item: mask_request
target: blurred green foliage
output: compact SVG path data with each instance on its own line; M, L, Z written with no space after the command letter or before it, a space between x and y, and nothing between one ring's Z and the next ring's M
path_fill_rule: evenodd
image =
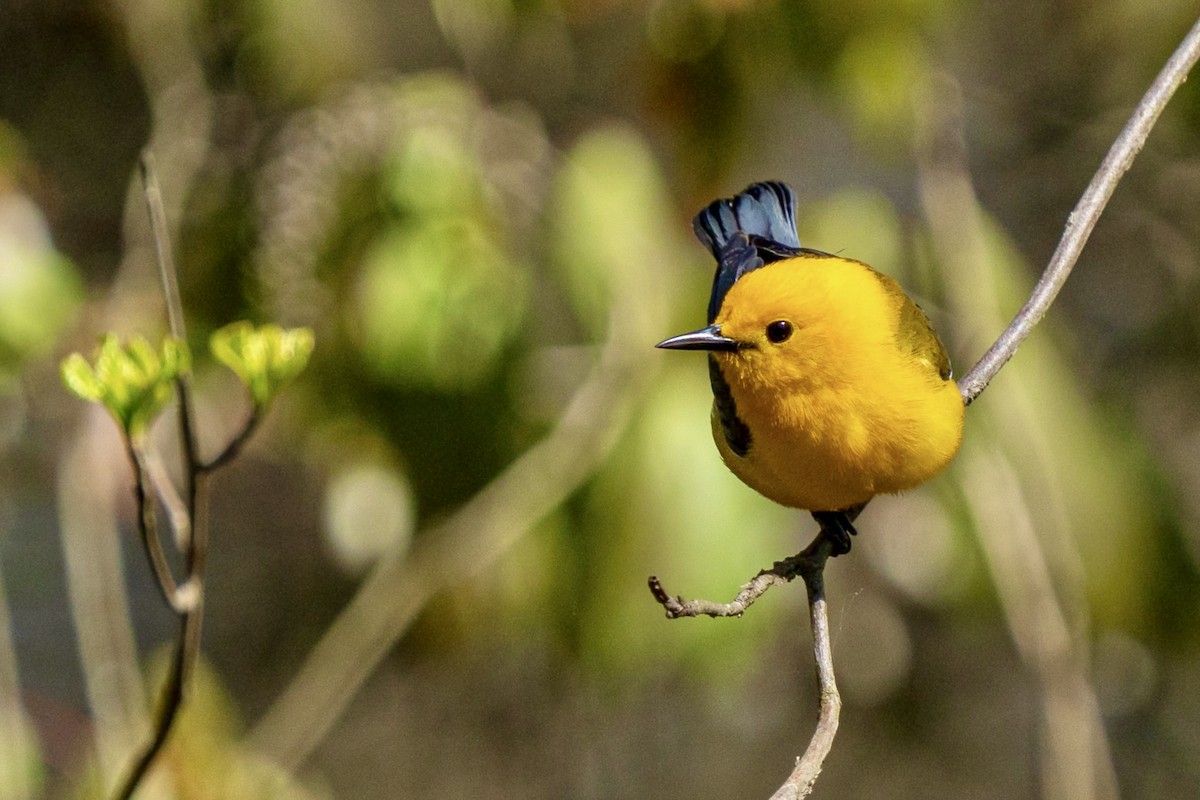
M664 622L644 583L658 573L670 591L726 599L758 570L802 547L815 526L749 491L723 469L710 436L704 360L653 352L653 342L701 322L713 268L688 231L693 211L760 178L788 180L801 194L799 234L804 245L865 261L900 280L931 314L962 375L1021 304L1088 176L1194 13L1190 4L815 0L348 0L215 0L170 5L183 38L164 28L150 44L132 35L138 3L25 3L0 16L0 464L22 476L1 500L0 562L8 572L19 557L55 586L62 581L55 558L30 559L26 548L53 551L54 468L66 448L60 430L77 408L46 387L60 357L110 327L144 330L158 323L152 259L137 247L142 201L131 181L136 152L152 129L169 200L178 204L181 285L194 336L247 316L312 329L320 343L232 478L230 504L217 507L206 649L217 677L205 678L173 762L211 773L268 770L237 747L236 707L251 718L272 703L374 563L406 556L560 422L608 342L627 341L639 376L608 400L622 409L606 460L495 563L463 565L462 581L443 587L310 761L318 797L766 797L802 742L813 708L801 587L774 590L742 620ZM1200 787L1199 713L1200 398L1200 116L1194 80L1168 110L1047 320L967 414L967 463L1000 465L1017 476L1016 508L1034 522L1067 622L1085 643L1123 797L1188 797ZM828 570L836 652L848 710L819 791L836 797L1012 797L1038 794L1039 680L1012 642L972 483L961 465L919 492L871 503L853 553ZM31 663L74 663L61 608L51 635L35 601L13 590L18 657ZM941 206L929 199L947 159L961 147L971 192ZM87 732L41 710L38 734L75 754L87 748ZM241 410L212 391L199 364L200 415L215 427ZM35 691L82 708L61 668ZM64 758L49 772L51 793L73 781L84 758ZM144 641L171 635L156 617L136 617ZM238 796L197 779L181 797ZM148 598L131 575L136 608Z
M72 262L54 247L43 213L20 187L20 177L31 169L28 150L20 132L0 117L0 391L10 392L24 361L47 355L62 330L73 318L81 299L82 288Z

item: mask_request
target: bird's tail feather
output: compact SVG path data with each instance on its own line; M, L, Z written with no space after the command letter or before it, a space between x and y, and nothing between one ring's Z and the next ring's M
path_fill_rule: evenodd
M719 261L726 243L738 233L757 238L765 243L774 243L789 249L800 249L795 220L795 196L792 190L783 182L770 181L753 184L733 198L716 200L696 215L692 224L697 236Z

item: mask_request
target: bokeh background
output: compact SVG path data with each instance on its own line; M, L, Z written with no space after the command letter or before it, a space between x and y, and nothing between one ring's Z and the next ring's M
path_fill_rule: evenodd
M250 449L216 480L204 664L192 703L149 796L189 798L750 798L770 795L810 736L816 703L802 587L774 589L741 620L666 620L644 586L653 573L673 592L725 600L760 568L803 547L816 525L758 497L724 470L708 435L708 385L702 356L654 351L656 340L701 325L713 265L689 232L694 210L759 178L785 179L799 191L802 242L866 261L899 279L929 311L962 375L1015 312L1053 249L1070 209L1144 89L1194 20L1190 2L752 0L7 0L0 4L0 787L0 797L94 797L144 735L156 672L174 629L136 544L128 470L111 422L61 389L56 364L107 330L160 336L165 326L136 159L148 143L157 157L195 352L216 327L238 318L312 326L319 342L310 368L279 402ZM816 791L819 798L1182 798L1200 791L1200 81L1183 86L1118 192L1051 315L967 415L966 446L950 472L918 491L870 504L852 554L827 569L836 664L845 700L841 730ZM212 453L247 410L233 379L201 355L195 368L203 442ZM169 463L175 446L168 414L155 433Z

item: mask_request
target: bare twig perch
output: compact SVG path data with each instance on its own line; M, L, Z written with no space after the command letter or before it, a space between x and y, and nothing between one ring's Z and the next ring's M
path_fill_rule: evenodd
M1190 30L1135 109L1070 216L1059 245L1032 292L1030 298L977 364L958 382L961 394L968 405L981 393L1043 317L1077 261L1094 226L1120 180L1143 145L1163 109L1200 56L1200 20ZM809 795L836 733L840 704L834 678L825 599L823 589L823 569L831 548L822 532L805 551L762 572L742 588L730 604L702 600L685 601L667 594L656 577L648 581L655 598L666 609L668 618L706 615L714 617L739 616L772 586L803 576L808 592L814 651L821 697L818 727L792 774L770 800L798 800Z
M668 618L705 615L713 617L739 616L772 585L789 582L798 576L803 579L807 590L813 639L814 657L820 694L819 713L816 729L804 754L787 780L772 796L772 800L787 800L809 796L830 750L838 727L841 703L835 680L823 579L824 565L833 552L832 541L822 533L803 551L764 570L742 588L732 602L723 604L705 600L685 600L667 594L656 577L649 578L649 586L656 599L666 610Z

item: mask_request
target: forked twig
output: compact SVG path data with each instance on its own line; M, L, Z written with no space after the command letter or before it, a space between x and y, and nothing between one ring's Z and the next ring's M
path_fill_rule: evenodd
M665 608L669 619L700 616L721 617L739 616L772 586L801 577L807 589L816 673L820 697L818 721L809 745L786 781L772 796L771 800L798 800L810 794L832 745L839 723L841 700L835 680L823 577L824 565L834 552L833 544L823 529L806 549L796 555L775 563L771 568L759 572L757 576L741 588L734 600L728 603L718 603L706 600L686 600L668 595L656 577L649 578L649 587L656 600Z
M163 599L176 613L183 613L187 610L185 606L181 605L179 589L167 560L158 534L153 502L149 496L150 473L140 445L131 441L127 441L127 455L135 474L135 503L138 510L138 528L141 541L150 563Z
M833 550L832 544L822 531L806 549L795 555L777 562L767 569L762 570L750 581L742 586L733 600L725 604L703 599L684 600L681 596L672 596L667 593L656 575L648 578L648 585L653 596L663 607L669 619L700 616L719 617L739 617L772 586L790 582L797 577L802 577L808 585L812 575L820 573Z
M252 412L246 424L216 458L206 462L199 456L191 394L190 375L185 369L176 380L185 493L183 505L187 525L175 525L177 533L184 529L188 535L177 537L182 552L185 581L175 587L154 524L154 508L146 483L155 483L158 496L174 497L164 470L157 478L149 478L150 472L136 446L129 449L137 476L137 496L143 542L169 606L178 614L178 631L168 672L154 717L152 733L113 795L114 800L129 800L164 747L186 696L190 678L199 655L203 613L205 572L208 544L207 505L208 484L214 470L231 460L240 450L257 425L258 415ZM142 157L141 168L171 335L186 343L186 331L161 194L154 168L153 156L147 150Z

